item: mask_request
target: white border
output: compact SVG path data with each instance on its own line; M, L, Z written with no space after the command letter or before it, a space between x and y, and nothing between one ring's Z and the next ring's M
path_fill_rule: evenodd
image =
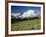
M8 3L8 15L9 13L8 18L8 34L19 34L30 33L36 33L43 32L43 5L35 4L28 4L16 3ZM11 31L11 5L16 6L30 6L41 7L41 30L37 30L25 31Z

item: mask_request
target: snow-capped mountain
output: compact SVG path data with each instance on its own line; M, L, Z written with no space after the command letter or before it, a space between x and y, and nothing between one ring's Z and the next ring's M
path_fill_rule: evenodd
M38 11L32 10L28 10L28 11L21 13L22 12L16 13L12 13L11 15L12 17L10 18L14 18L19 19L20 18L21 19L28 18L39 17L40 16L40 12Z

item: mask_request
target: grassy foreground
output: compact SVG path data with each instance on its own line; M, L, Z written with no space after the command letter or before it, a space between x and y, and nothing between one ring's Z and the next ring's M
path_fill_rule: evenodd
M14 20L14 23L11 24L11 31L19 31L30 30L39 30L41 27L40 19L33 19L31 20L32 19L29 20L17 21Z

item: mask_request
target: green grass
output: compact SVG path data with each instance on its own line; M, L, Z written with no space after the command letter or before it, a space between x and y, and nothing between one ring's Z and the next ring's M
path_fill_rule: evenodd
M16 21L14 19L14 23L11 24L11 31L20 31L31 30L39 30L41 27L40 19L33 19L31 20L32 19L28 20Z

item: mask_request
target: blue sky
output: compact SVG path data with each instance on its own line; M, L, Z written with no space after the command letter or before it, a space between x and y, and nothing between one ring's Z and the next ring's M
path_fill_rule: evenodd
M41 7L37 7L31 6L11 6L11 11L12 13L21 12L25 12L29 10L33 10L40 11L41 9Z

